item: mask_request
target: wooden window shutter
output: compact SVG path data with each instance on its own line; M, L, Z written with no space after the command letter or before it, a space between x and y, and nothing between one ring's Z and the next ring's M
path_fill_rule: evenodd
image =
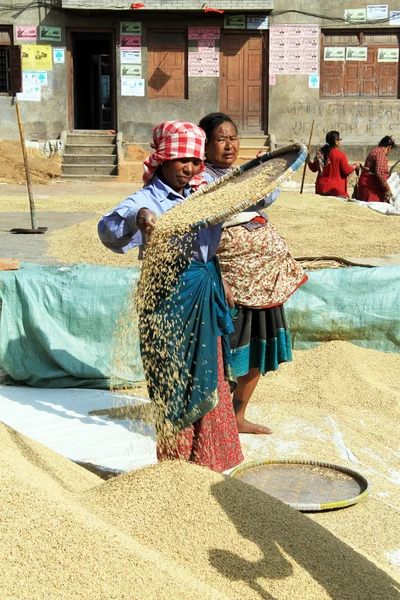
M16 45L14 46L10 46L9 50L10 54L10 91L13 95L17 93L22 92L22 67L21 50L21 46Z
M186 98L186 37L184 32L155 32L149 32L148 53L148 71L149 75L148 86L148 97L151 99L182 99Z
M377 71L377 48L368 47L367 61L361 65L360 72L360 97L374 97L378 96Z
M346 61L344 69L345 75L344 80L345 86L344 90L344 95L350 97L355 97L360 95L359 75L360 69L360 63L356 61Z
M321 92L323 97L341 97L344 93L344 62L340 61L325 61L323 64L323 71L321 79Z

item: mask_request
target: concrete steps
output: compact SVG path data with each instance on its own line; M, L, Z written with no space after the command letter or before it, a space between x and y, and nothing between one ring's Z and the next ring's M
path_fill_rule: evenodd
M112 179L118 176L118 160L115 134L98 131L78 131L68 132L64 150L62 170L62 178L75 179Z

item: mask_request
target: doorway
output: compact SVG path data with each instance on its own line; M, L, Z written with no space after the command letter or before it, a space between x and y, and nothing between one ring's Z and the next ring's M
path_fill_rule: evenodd
M69 124L71 129L86 130L110 130L116 128L115 75L115 47L114 36L112 30L91 32L79 30L69 30L67 46L68 60L70 64L69 73Z
M223 33L221 43L220 111L230 116L237 125L241 134L261 135L267 128L265 121L267 113L264 103L265 69L263 59L263 39L260 34L248 33Z

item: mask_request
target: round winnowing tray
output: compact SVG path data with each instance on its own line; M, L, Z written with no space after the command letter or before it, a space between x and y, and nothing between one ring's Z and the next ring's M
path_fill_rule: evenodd
M177 204L173 210L178 211L189 203L201 202L201 197L208 193L218 190L227 184L238 184L246 181L250 183L251 179L263 172L265 175L256 192L244 193L243 197L237 198L224 210L215 214L210 214L200 220L191 223L191 227L193 231L206 227L213 226L250 207L272 192L284 182L291 178L296 171L303 165L307 155L307 149L303 143L295 143L288 146L271 151L238 167L232 168L227 174L207 185Z
M370 485L367 479L361 474L351 469L337 465L318 461L284 460L261 460L242 465L233 470L230 475L265 492L300 511L319 511L343 508L357 503L366 498L370 491Z

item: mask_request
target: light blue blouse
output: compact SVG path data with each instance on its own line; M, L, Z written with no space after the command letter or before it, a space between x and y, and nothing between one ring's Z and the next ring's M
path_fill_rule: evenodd
M143 207L153 211L158 216L167 211L190 194L192 190L188 185L183 191L183 195L179 194L162 181L156 174L149 185L128 197L112 210L102 217L98 225L98 234L103 244L111 250L117 253L124 254L132 248L139 246L139 258L142 257L145 241L142 232L137 228L136 219L138 211ZM195 243L196 248L193 257L194 259L205 263L211 260L216 253L221 235L221 223L212 227L200 229L197 233ZM206 182L211 182L214 178L206 173Z

